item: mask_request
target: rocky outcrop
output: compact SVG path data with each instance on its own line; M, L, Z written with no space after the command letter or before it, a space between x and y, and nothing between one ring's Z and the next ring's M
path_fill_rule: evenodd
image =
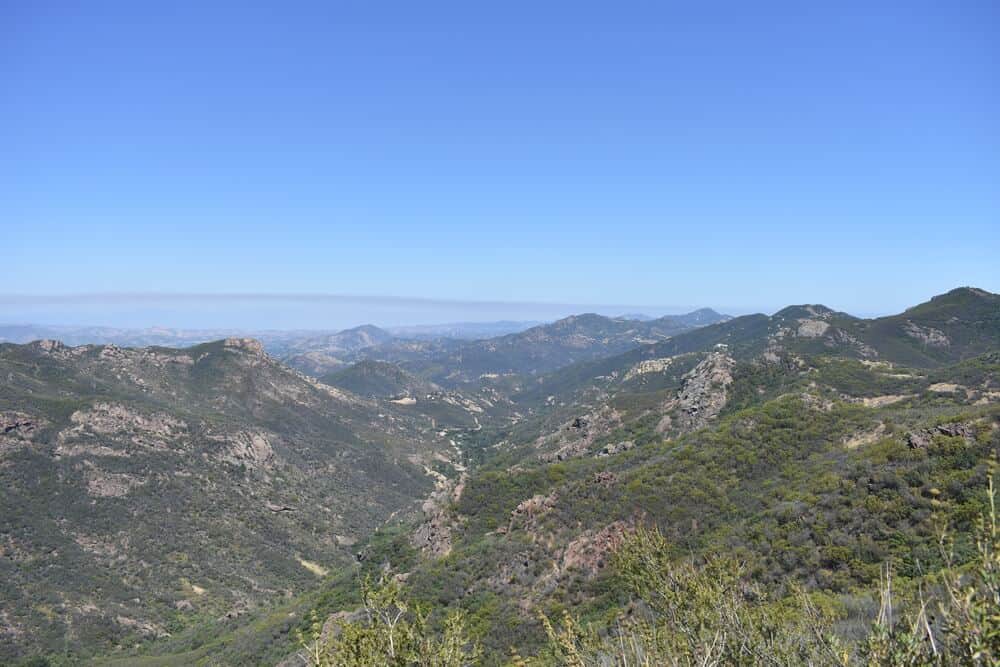
M938 425L934 427L920 430L909 433L907 437L907 443L911 448L920 449L927 449L932 443L935 435L941 435L951 437L961 437L970 442L975 439L977 432L974 424L966 422L952 422Z
M146 481L137 476L128 474L107 472L89 463L85 469L84 476L87 486L87 493L93 497L102 498L115 498L127 495L131 490L144 484Z
M796 332L799 337L812 338L822 337L830 328L830 324L825 321L817 319L804 319L799 321L799 325Z
M540 455L539 459L544 462L562 461L581 456L590 451L597 439L610 433L621 424L621 414L612 407L605 405L590 413L576 417L563 424L558 432L539 438L536 442L536 448L550 450Z
M56 454L64 455L92 454L114 456L128 456L128 445L150 449L166 449L176 447L187 435L188 426L185 421L167 414L152 412L141 412L123 404L98 402L89 409L75 411L69 419L74 425L61 431L57 436ZM126 449L121 447L121 443L127 443Z
M410 540L411 544L429 558L440 558L450 554L452 547L452 532L456 525L456 520L449 506L460 499L468 475L462 472L457 480L450 480L441 476L437 479L435 491L423 502L422 509L425 518L412 532Z
M264 505L266 509L273 513L292 512L296 511L296 508L287 505L274 503L270 501L265 501Z
M58 340L46 339L31 342L28 346L33 348L45 356L61 359L65 359L71 357L71 349Z
M134 632L151 637L164 637L170 635L162 627L150 621L135 619L121 615L117 615L115 619L118 624Z
M630 368L623 378L624 381L628 381L636 377L647 374L656 373L660 373L668 369L674 361L674 357L667 357L663 358L651 359L641 361Z
M583 533L566 545L559 562L559 570L562 576L571 571L577 571L582 573L586 576L593 576L608 565L611 555L621 544L626 535L634 532L635 528L631 522L621 521L616 521L597 531L591 530Z
M511 513L511 517L507 527L498 529L497 533L504 534L509 533L516 528L530 531L536 527L537 521L554 507L558 499L558 495L554 492L546 496L539 494L520 502Z
M23 412L11 411L0 412L0 436L4 437L30 440L42 423L42 420L33 417Z
M219 459L236 466L243 466L249 470L271 470L278 460L271 442L272 436L262 431L239 431L235 433L218 436L209 436L214 440L225 442L225 447L219 455Z
M236 350L249 353L249 354L260 357L264 356L264 348L261 342L252 338L226 338L223 342L223 348L231 350Z
M617 481L617 476L615 473L608 471L601 471L594 474L594 483L602 486L609 487L614 485Z
M931 347L944 348L950 347L952 341L943 332L935 328L918 325L908 319L903 326L903 330L905 334Z
M37 433L48 421L21 412L13 411L0 412L0 455L19 448L31 442Z
M682 387L677 397L668 407L676 409L676 416L671 426L684 431L692 430L702 427L719 414L724 407L728 398L728 388L733 382L732 372L735 366L735 361L723 347L712 352L701 362L684 376Z
M599 458L611 456L631 449L635 447L634 441L626 440L621 442L606 444L595 456Z
M139 432L159 438L170 438L187 429L187 425L183 420L161 413L142 413L121 404L95 403L90 410L76 411L71 416L71 421L78 426L70 432L88 431L95 434L105 435L123 433Z

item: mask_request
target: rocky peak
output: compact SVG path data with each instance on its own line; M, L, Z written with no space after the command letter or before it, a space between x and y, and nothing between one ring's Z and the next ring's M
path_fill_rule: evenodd
M223 348L244 351L257 356L264 356L264 351L263 344L258 340L251 338L238 338L233 337L227 338L223 341Z
M736 362L724 347L718 347L693 369L684 376L683 385L678 395L677 405L680 409L678 419L683 430L692 430L700 427L719 414L724 407L728 398L728 388L733 382L732 372Z
M60 341L52 339L41 339L28 344L28 346L44 354L55 354L69 349Z
M780 319L805 320L827 320L835 314L834 310L822 304L803 304L789 306L775 313L774 317Z

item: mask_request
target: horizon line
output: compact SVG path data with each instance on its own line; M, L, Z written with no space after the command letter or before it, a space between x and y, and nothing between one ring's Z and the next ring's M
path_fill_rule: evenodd
M181 301L276 301L374 303L385 305L422 304L432 306L515 306L576 308L677 310L689 312L716 307L687 305L609 303L589 303L566 301L530 301L526 300L474 299L310 292L92 292L29 294L23 293L0 293L0 304L64 304L114 302L125 303L137 300L162 302Z

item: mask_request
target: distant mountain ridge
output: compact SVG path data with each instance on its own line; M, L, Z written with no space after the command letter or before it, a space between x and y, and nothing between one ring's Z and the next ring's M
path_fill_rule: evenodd
M281 357L283 361L293 367L313 376L318 376L349 363L352 353L387 342L394 339L391 333L373 325L362 325L324 336L294 339L282 347Z
M543 376L511 397L517 403L531 407L548 398L570 405L597 396L602 409L611 410L611 405L645 404L638 396L670 387L678 392L686 380L698 384L698 364L702 380L711 376L717 379L733 375L731 366L776 369L786 365L793 368L804 358L832 357L859 361L873 366L890 368L895 364L930 370L1000 351L1000 295L973 288L958 288L896 315L870 319L857 318L818 304L788 306L770 316L761 314L745 315L678 334L666 340L637 347L618 354L566 366ZM684 424L703 423L706 406L695 403L724 396L704 387L687 397L698 401L687 406L702 417L693 420L676 413L670 425L663 425L663 433ZM711 410L715 415L728 404L724 399ZM667 411L662 404L656 408L662 418ZM674 403L671 411L685 408L681 403Z
M540 321L504 321L488 322L462 322L439 324L386 327L397 338L425 339L434 338L477 339L488 338L519 332L531 327L544 324Z
M545 371L576 361L621 351L629 347L662 339L684 330L728 319L707 307L687 314L635 320L622 317L613 318L591 313L571 316L551 323L515 322L462 323L385 329L369 324L333 332L295 331L267 331L255 334L268 352L293 367L316 378L366 358L402 364L418 375L432 381L467 382L477 380L479 375ZM185 347L227 337L246 337L246 333L229 330L187 330L158 327L143 329L124 329L105 327L58 327L38 325L0 325L0 342L26 343L38 339L59 340L67 345L112 344L128 347L158 346ZM463 365L477 364L476 373L460 373L450 378L434 372L436 366L451 366L461 358Z
M649 350L650 355L694 351L721 342L744 354L760 353L767 348L806 352L838 353L858 358L893 362L924 367L931 367L959 361L993 350L1000 344L1000 295L976 288L956 288L896 315L867 319L859 318L819 305L789 306L772 315L747 315L682 334Z
M359 351L357 356L396 363L417 375L441 384L459 384L479 381L482 377L527 373L541 373L578 362L612 354L661 340L709 323L727 321L729 317L708 309L702 309L691 313L642 321L613 318L591 313L570 316L553 322L495 338L471 341L392 341Z

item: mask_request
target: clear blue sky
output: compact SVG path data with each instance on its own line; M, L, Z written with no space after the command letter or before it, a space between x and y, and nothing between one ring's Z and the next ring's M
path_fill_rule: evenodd
M1000 291L1000 4L985 2L330 2L33 2L0 2L0 228L3 240L0 292L26 294L97 292L296 292L600 304L709 305L731 310L769 308L808 300L862 313L893 311L964 283ZM23 320L8 303L0 320Z

